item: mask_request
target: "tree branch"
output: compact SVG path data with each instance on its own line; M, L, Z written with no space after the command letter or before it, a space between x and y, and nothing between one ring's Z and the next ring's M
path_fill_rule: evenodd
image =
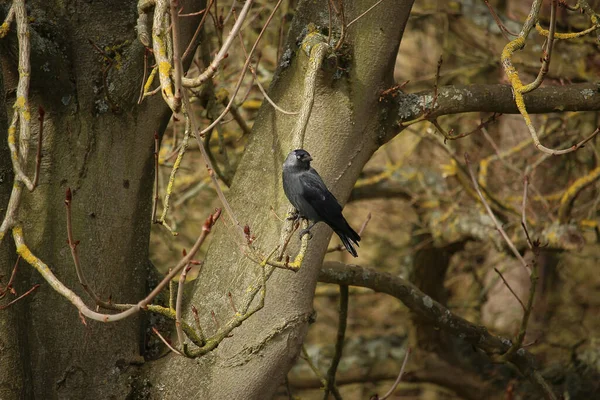
M510 85L496 84L474 84L462 86L446 86L438 89L438 94L434 109L433 104L434 94L432 90L398 96L399 111L398 112L399 122L415 120L427 113L427 120L444 115L472 112L493 112L505 114L515 114L520 113L515 103L512 90ZM529 113L540 113L574 111L600 111L600 83L595 82L558 86L545 86L524 95L525 102Z
M485 327L475 325L454 314L444 306L422 292L411 283L399 277L354 265L337 262L324 262L318 277L319 282L366 287L395 297L402 301L410 310L422 317L431 320L441 329L453 335L482 350L494 360L508 351L512 344L509 339L493 335ZM522 374L530 380L544 395L548 399L556 399L555 395L536 369L534 356L523 348L521 348L510 356L507 361L516 366Z

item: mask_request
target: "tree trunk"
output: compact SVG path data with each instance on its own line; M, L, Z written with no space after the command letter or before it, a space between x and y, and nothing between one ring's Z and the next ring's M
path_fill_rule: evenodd
M394 127L395 116L388 114L393 107L379 100L380 92L393 85L393 68L398 48L413 1L402 1L393 5L376 7L348 30L342 51L350 61L340 79L323 69L319 73L314 105L308 125L304 147L314 158L313 164L338 199L346 200L363 166ZM318 272L332 231L321 223L313 231L307 255L299 272L276 270L267 284L265 307L241 326L212 353L196 362L175 356L158 361L151 370L152 382L161 383L161 392L186 398L269 399L287 373L297 356L313 312L312 301ZM233 181L228 198L241 224L248 224L257 238L255 243L268 254L279 242L282 224L273 214L271 207L280 215L284 216L288 206L281 185L281 165L291 147L293 130L297 117L276 112L265 102L253 128L252 139L246 149ZM227 299L227 292L233 293L234 302L241 303L247 288L260 276L260 267L246 258L232 226L226 216L216 231L204 266L197 280L191 301L198 309L202 325L207 336L215 332L211 310L222 325L234 314ZM269 93L282 108L298 111L302 103L304 75L308 58L295 44L310 22L325 28L328 24L327 2L301 1L284 50L294 51L290 66L281 64ZM345 1L346 15L357 16L372 5L372 0ZM300 240L294 235L288 252L295 255Z
M117 0L97 2L28 2L32 50L30 104L34 122L40 105L46 112L43 139L43 153L39 186L32 194L25 193L19 212L26 243L35 255L41 258L67 286L86 299L85 294L78 282L66 238L65 190L69 187L73 192L73 229L83 269L91 286L103 299L124 302L138 301L145 293L153 177L153 151L154 133L160 126L163 130L171 112L158 95L137 105L143 70L144 48L136 37L135 24L137 12L135 3ZM140 315L122 322L106 324L82 320L75 308L46 284L25 262L21 261L18 276L20 294L36 282L42 285L36 292L16 305L2 312L0 328L0 399L39 398L101 399L126 397L129 388L115 384L121 370L139 359L142 328ZM13 26L10 36L1 41L0 63L3 79L1 88L0 171L3 178L0 184L0 207L5 207L12 185L6 139L6 116L11 117L17 78L17 44ZM10 273L15 253L11 238L8 234L0 248L1 274ZM182 20L182 43L187 44L198 22L195 17ZM34 159L38 128L33 122L32 154ZM112 58L111 66L100 51ZM7 11L4 7L0 13L4 17ZM34 171L32 163L26 171Z

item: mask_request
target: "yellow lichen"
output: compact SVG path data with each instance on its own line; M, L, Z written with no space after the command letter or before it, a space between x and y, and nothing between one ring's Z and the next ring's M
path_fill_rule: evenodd
M164 61L159 64L159 70L160 74L165 76L169 76L170 72L172 67L170 63L166 61Z
M4 22L1 26L0 24L0 38L4 38L7 34L10 28L10 24L8 22Z
M144 93L148 93L158 70L156 67L151 71L149 78L148 76L148 79L144 86Z
M10 145L14 145L16 142L16 130L15 126L10 126L8 130L8 144Z
M16 100L14 104L13 108L18 109L25 107L26 101L26 100L23 96L19 96Z
M589 34L600 28L595 25L580 32L564 33L554 33L554 39L562 40L566 40L578 38ZM549 31L542 28L538 23L535 28L539 34L543 36L548 37Z

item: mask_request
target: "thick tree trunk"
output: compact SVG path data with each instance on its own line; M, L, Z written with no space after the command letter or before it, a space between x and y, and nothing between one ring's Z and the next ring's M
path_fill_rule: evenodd
M265 307L241 326L210 355L201 359L199 363L179 357L170 357L157 362L152 370L153 382L164 384L162 393L176 393L182 398L266 399L271 397L297 356L312 314L312 301L317 276L331 233L330 229L321 224L314 229L307 256L299 273L277 270L267 284ZM332 72L319 71L315 102L309 122L304 147L315 158L313 164L338 199L346 200L363 166L393 127L394 117L388 114L387 104L379 102L380 91L393 85L393 67L401 37L412 6L412 1L401 1L389 6L376 7L347 31L346 42L348 47L341 50L349 56L349 64L341 78L336 78ZM257 238L255 243L268 254L279 241L282 224L273 214L271 207L280 215L284 215L289 203L284 196L281 184L281 165L292 145L291 133L298 117L277 113L266 102L254 125L251 141L238 168L228 198L241 224L248 224ZM231 292L235 301L241 303L247 288L260 276L260 267L246 258L240 249L241 245L226 216L216 231L206 262L198 278L191 303L198 308L205 333L211 335L216 329L211 317L212 310L222 324L234 315L227 299L227 293ZM302 1L299 5L285 48L295 52L289 66L281 65L270 91L275 101L287 110L299 110L302 103L304 75L308 58L294 43L311 22L322 28L328 25L327 2ZM357 16L372 5L372 0L345 1L346 16ZM295 255L299 241L295 234L289 252Z
M97 2L29 2L32 77L30 95L33 122L39 105L47 111L43 139L43 155L39 187L31 194L25 194L19 213L26 243L35 255L41 258L66 285L87 300L77 279L66 238L65 190L69 186L73 192L73 228L84 271L90 284L102 298L122 302L135 302L144 295L147 272L151 198L154 171L152 162L154 132L168 120L169 110L159 96L137 105L143 70L144 48L136 38L135 23L137 15L136 3L117 0ZM18 275L20 293L36 282L42 286L31 296L16 306L2 312L0 328L0 367L0 399L34 398L103 398L125 398L129 388L115 384L121 370L139 359L142 328L140 315L119 323L106 324L89 321L84 324L76 309L54 291L22 260ZM0 61L4 79L0 88L2 111L11 116L16 82L16 38L14 34L3 40ZM4 207L12 186L6 144L6 119L0 117L0 166L3 177L0 187L0 207ZM0 248L1 273L5 275L14 261L14 247L8 234ZM187 43L197 23L196 18L186 18L182 23L182 42ZM114 57L110 69L100 50ZM37 124L33 123L33 142L37 141Z

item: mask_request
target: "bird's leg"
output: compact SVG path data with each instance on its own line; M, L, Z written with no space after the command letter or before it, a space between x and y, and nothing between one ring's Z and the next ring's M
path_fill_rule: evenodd
M303 235L308 234L309 236L309 240L312 239L312 234L310 231L314 226L317 222L315 222L307 228L302 230L299 234L299 235L301 239Z

